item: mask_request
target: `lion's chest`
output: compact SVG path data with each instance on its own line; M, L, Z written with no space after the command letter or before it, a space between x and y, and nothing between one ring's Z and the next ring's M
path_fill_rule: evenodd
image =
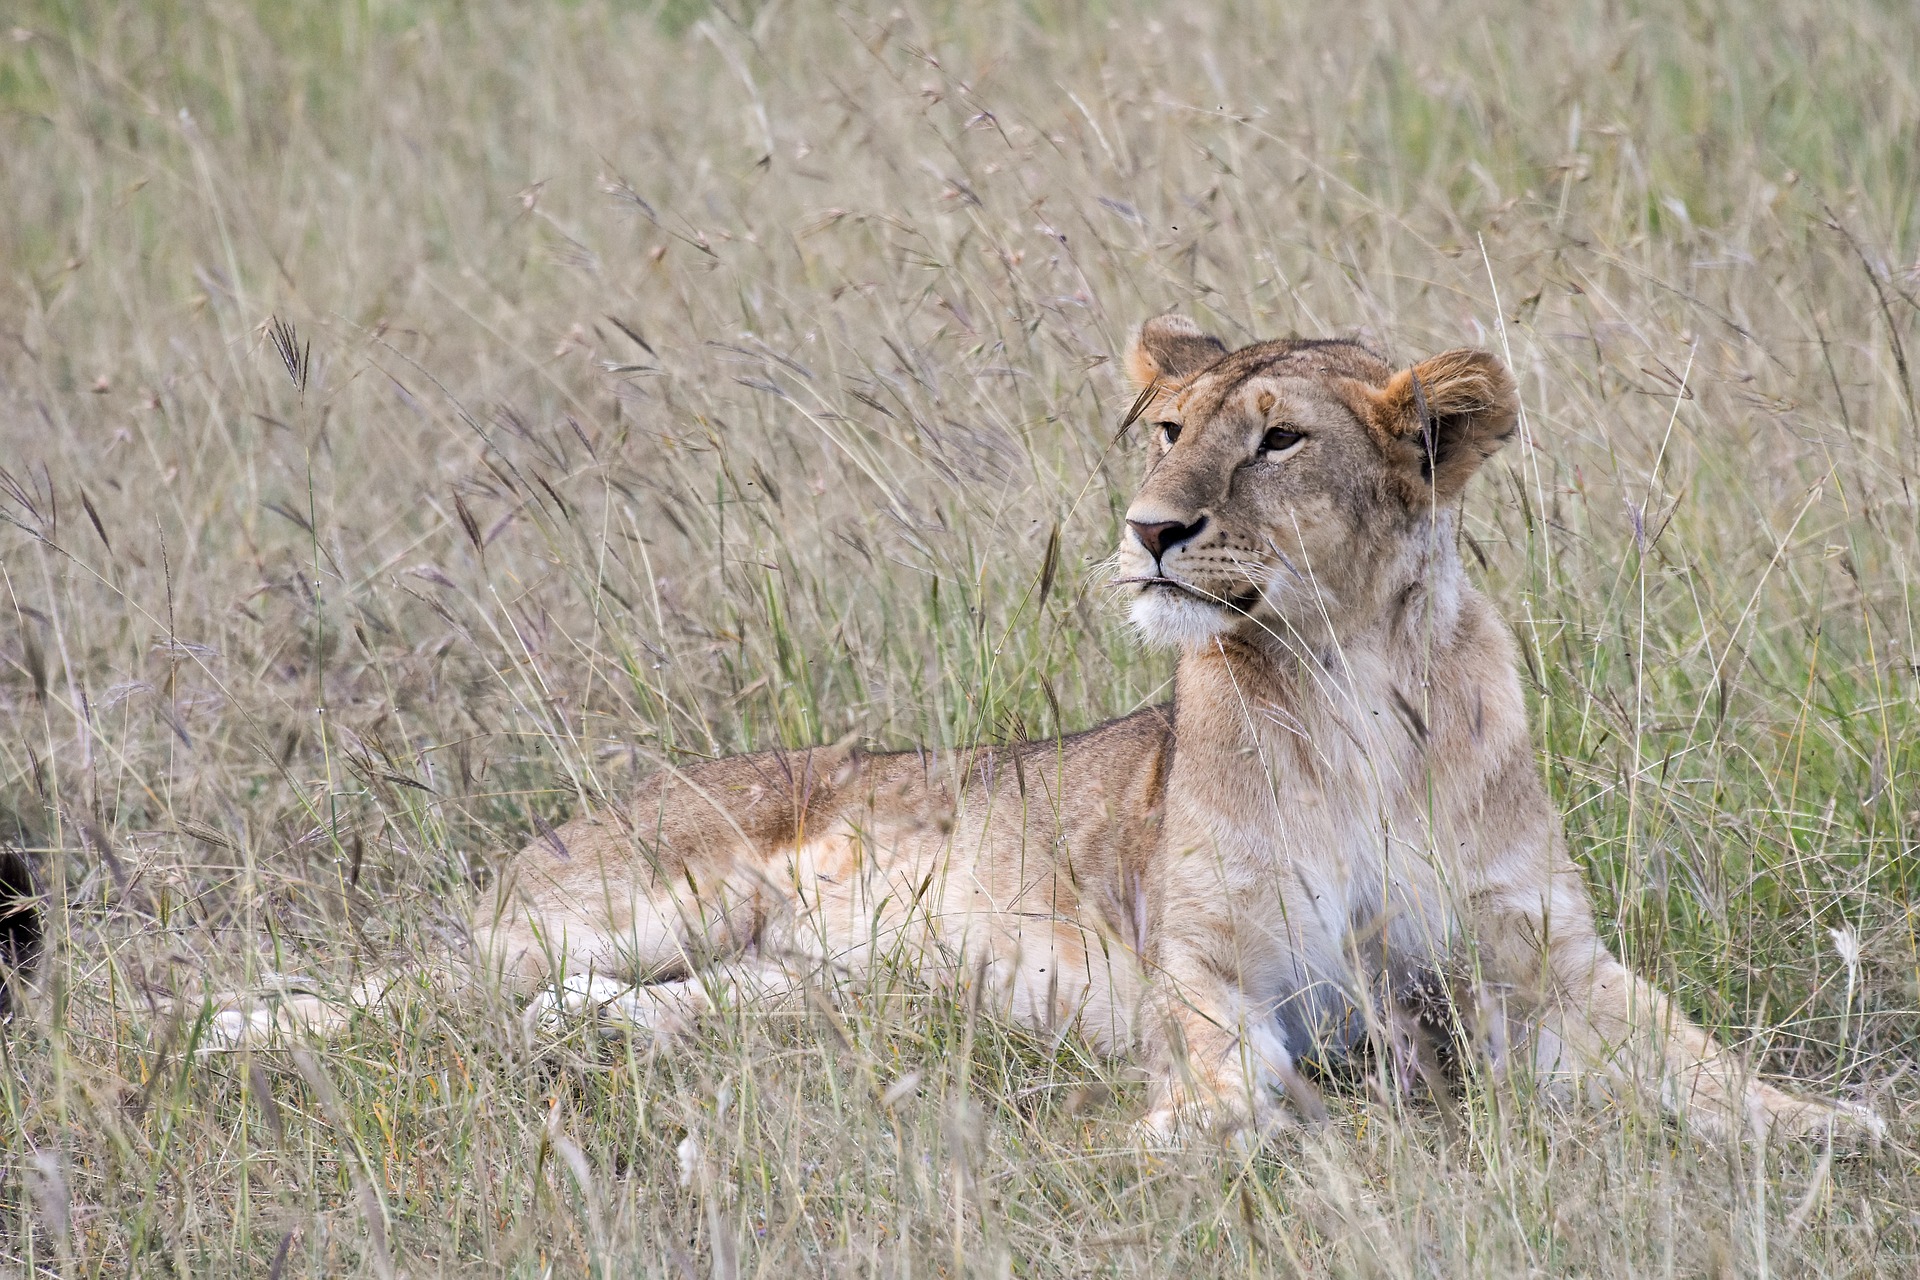
M1256 1008L1271 1009L1291 1050L1301 1056L1338 1056L1364 1033L1366 1006L1379 1007L1445 963L1459 933L1446 852L1462 836L1433 817L1417 748L1398 726L1347 723L1309 736L1287 731L1241 756L1251 767L1177 780L1171 866L1178 885L1169 900L1190 904L1184 919L1226 918L1243 987ZM1179 915L1169 915L1168 928L1188 927Z

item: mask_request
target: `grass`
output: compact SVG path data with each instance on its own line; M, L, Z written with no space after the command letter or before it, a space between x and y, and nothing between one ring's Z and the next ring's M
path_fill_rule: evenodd
M48 905L46 963L0 1046L0 1271L23 1274L1333 1274L1909 1274L1920 1262L1920 973L1912 892L1920 881L1920 434L1913 363L1920 359L1920 30L1902 5L1782 3L1259 6L566 4L377 0L339 6L21 0L0 39L0 705L0 837L26 850ZM343 984L357 968L430 949L458 893L549 823L670 759L859 735L884 746L1071 730L1164 696L1168 660L1136 649L1100 584L1138 462L1114 357L1130 324L1176 306L1232 337L1363 331L1402 360L1468 342L1506 353L1522 382L1526 431L1468 494L1474 567L1523 642L1542 763L1615 945L1766 1068L1878 1106L1895 1141L1860 1158L1712 1147L1637 1111L1556 1113L1467 1085L1458 1121L1357 1078L1333 1087L1334 1123L1253 1158L1142 1154L1125 1134L1142 1094L1128 1072L901 986L831 1012L721 1018L688 1050L520 1032L502 1010L414 998L327 1048L197 1056L201 994L281 969Z

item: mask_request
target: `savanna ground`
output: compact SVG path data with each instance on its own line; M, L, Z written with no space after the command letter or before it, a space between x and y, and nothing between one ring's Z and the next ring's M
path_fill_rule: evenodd
M1920 881L1920 440L1913 361L1920 358L1920 21L1905 3L1173 5L532 5L383 0L334 5L23 0L0 33L0 838L26 850L47 906L47 961L0 1043L0 1271L24 1274L1351 1274L1910 1274L1920 1258L1915 884ZM1402 360L1463 343L1504 352L1522 383L1526 429L1467 495L1470 569L1497 599L1525 649L1541 761L1616 946L1765 1068L1877 1106L1894 1139L1852 1159L1797 1147L1719 1149L1638 1110L1559 1112L1467 1079L1453 1108L1391 1092L1365 1070L1329 1084L1334 1120L1257 1156L1141 1150L1127 1133L1142 1093L1127 1072L903 986L786 1015L717 1018L685 1049L522 1026L503 1009L416 997L311 1051L201 1055L202 993L284 970L343 985L356 969L440 946L454 898L520 843L666 760L843 738L952 744L1075 729L1164 696L1170 659L1138 650L1101 585L1138 460L1115 356L1130 324L1177 306L1232 337L1361 332Z

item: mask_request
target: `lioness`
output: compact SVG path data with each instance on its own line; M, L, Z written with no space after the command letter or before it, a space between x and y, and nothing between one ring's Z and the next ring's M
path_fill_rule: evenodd
M1147 1127L1162 1132L1191 1121L1235 1131L1284 1119L1287 1095L1312 1106L1295 1064L1338 1059L1367 1039L1391 1044L1410 1016L1435 1016L1504 1063L1523 1053L1553 1082L1643 1090L1702 1131L1879 1132L1864 1108L1797 1097L1759 1081L1604 947L1533 758L1513 643L1488 601L1467 581L1456 547L1457 506L1470 477L1516 430L1517 389L1501 362L1483 351L1452 350L1397 373L1365 347L1346 341L1267 340L1233 352L1179 315L1143 325L1125 358L1154 437L1146 477L1129 511L1115 579L1145 640L1179 649L1174 701L1063 739L943 752L775 751L660 772L629 803L575 819L516 854L472 928L470 966L545 1004L668 1033L715 1000L769 998L827 970L857 975L884 957L939 981L970 983L1006 1015L1048 1028L1072 1026L1104 1052L1142 1051L1156 1073ZM341 1021L341 1007L305 996L221 1012L213 1029L227 1043Z

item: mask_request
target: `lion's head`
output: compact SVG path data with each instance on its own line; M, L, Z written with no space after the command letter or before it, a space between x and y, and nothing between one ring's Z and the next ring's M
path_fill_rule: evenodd
M1139 417L1152 426L1148 472L1129 510L1114 581L1132 597L1131 618L1147 640L1189 647L1231 633L1261 632L1289 644L1349 631L1422 572L1438 539L1451 540L1452 509L1473 472L1513 434L1519 406L1514 381L1496 357L1478 350L1450 350L1397 373L1368 348L1350 341L1282 339L1257 343L1232 352L1183 316L1161 316L1144 324L1126 355L1129 373L1147 398Z

